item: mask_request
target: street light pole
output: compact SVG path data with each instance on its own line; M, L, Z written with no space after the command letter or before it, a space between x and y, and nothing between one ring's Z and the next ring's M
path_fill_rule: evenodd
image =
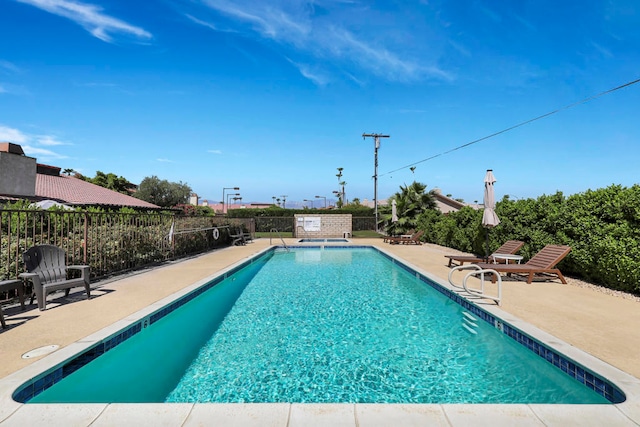
M341 199L341 192L339 191L334 190L332 192L337 199L335 205L336 208L339 208L339 203L338 203Z
M279 196L281 197L283 202L282 207L283 209L286 208L286 199L287 195L283 195Z
M222 189L224 190L223 191L222 206L222 212L224 215L225 211L225 191L228 189L236 190L240 190L240 188L238 187L226 187ZM227 204L228 206L228 203Z
M324 199L324 207L326 210L327 206L327 201L325 196L320 196L316 195L315 198L320 198Z
M374 182L374 201L375 223L375 228L378 232L378 205L377 190L378 168L378 151L380 147L380 138L389 138L389 135L377 134L369 134L363 133L363 139L370 137L374 138L374 176L373 174Z
M228 213L229 199L232 196L238 196L241 194L239 193L229 193L231 194L227 194L227 211Z

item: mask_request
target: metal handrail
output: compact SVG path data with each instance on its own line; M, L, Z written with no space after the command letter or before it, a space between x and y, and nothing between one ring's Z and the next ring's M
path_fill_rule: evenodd
M270 245L272 245L272 233L275 232L278 236L287 252L291 251L290 250L288 246L286 244L283 238L280 234L278 230L275 228L271 228L270 231Z
M501 305L502 293L502 284L501 277L496 270L490 269L483 269L475 264L457 266L451 269L448 276L449 282L453 287L462 289L472 296L478 296L482 298L490 299L496 302L499 307ZM484 287L485 277L485 273L493 274L497 279L497 295L492 295L485 293ZM452 277L453 273L460 270L466 270L468 269L473 269L475 270L466 274L461 285L454 283ZM480 281L481 285L480 288L470 288L467 284L468 277L480 275Z
M303 226L298 225L296 228L296 236L298 236L298 229L302 229L303 233L302 232L303 238L307 238L307 239L311 238L307 233L307 232Z

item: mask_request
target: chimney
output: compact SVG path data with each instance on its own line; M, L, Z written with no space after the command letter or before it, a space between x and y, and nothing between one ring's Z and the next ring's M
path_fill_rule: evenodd
M0 194L9 196L20 197L35 197L36 173L36 159L25 155L20 145L7 142L0 142Z
M20 145L11 143L9 142L0 142L0 152L4 152L21 155L25 155Z

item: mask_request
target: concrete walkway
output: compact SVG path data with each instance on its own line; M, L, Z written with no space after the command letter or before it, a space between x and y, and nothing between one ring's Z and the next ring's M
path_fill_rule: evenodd
M34 349L55 344L63 348L132 314L143 308L258 252L269 246L269 239L258 239L247 246L226 248L193 258L130 275L112 281L95 283L91 301L87 301L79 290L68 298L50 296L46 311L40 312L33 304L23 313L16 306L4 310L9 328L0 332L0 379L34 362L40 358L22 359L22 355ZM504 282L502 310L519 318L635 377L640 377L640 365L637 360L640 346L640 303L581 287L550 282L528 284L517 281ZM389 245L378 239L353 239L353 244L378 246L413 265L446 281L449 272L444 255L456 252L434 245ZM443 425L465 425L455 423L447 416ZM516 413L519 405L496 405L504 407L509 406ZM292 418L291 407L287 406L289 425ZM628 419L620 425L638 425ZM381 409L368 409L370 415ZM288 244L295 244L294 239L286 239ZM493 420L488 411L486 421ZM585 406L583 414L591 412ZM4 416L0 409L0 422ZM20 418L12 417L16 424ZM543 425L555 425L543 421Z

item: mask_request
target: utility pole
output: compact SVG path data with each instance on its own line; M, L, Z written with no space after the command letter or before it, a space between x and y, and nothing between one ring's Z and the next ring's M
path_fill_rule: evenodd
M376 221L375 228L378 232L378 206L377 189L378 167L378 151L380 147L380 138L389 138L389 135L377 134L378 133L370 134L363 133L363 139L370 137L374 138L374 176L373 174L374 182L374 201L375 223Z

